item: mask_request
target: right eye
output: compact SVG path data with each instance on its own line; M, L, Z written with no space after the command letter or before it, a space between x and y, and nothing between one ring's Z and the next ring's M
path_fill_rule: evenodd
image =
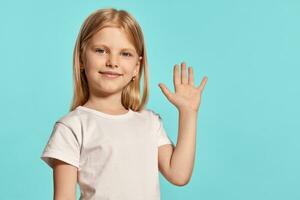
M100 53L104 53L106 51L103 49L96 49L95 51Z

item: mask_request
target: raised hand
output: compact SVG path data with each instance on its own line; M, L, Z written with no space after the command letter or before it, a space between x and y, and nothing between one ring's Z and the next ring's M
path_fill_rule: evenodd
M178 110L189 110L198 112L200 106L201 100L201 96L205 86L208 79L206 76L202 79L201 84L197 87L194 86L194 77L193 70L191 66L188 69L188 77L187 79L186 72L186 65L183 61L181 64L181 74L179 77L178 66L176 63L174 66L173 75L173 79L175 91L175 93L173 93L167 88L165 84L161 83L160 82L159 86L166 97Z

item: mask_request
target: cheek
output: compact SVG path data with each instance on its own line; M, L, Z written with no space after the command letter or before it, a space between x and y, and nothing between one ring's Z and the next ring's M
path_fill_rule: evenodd
M132 61L125 60L121 62L120 63L120 67L122 67L122 68L124 72L124 73L129 74L133 74L136 67L136 63Z
M126 74L128 76L132 76L134 73L134 67L130 66L124 66L123 70L124 68L123 72L124 70L124 74Z
M93 68L98 67L104 64L105 64L106 60L105 58L100 56L94 55L87 55L87 57L85 58L87 58L86 62L87 66Z

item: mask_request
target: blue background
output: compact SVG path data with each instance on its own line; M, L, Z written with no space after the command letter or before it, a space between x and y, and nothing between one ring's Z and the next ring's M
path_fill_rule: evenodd
M200 199L207 200L263 200L300 199L299 185L300 175L300 127L300 104L300 62L299 58L300 42L300 0L258 0L164 1L62 1L28 1L1 1L0 12L1 29L0 34L1 71L0 88L1 92L1 163L0 177L1 199L52 199L53 191L52 170L39 158L48 139L55 121L67 112L72 98L72 52L79 29L84 20L90 13L99 8L110 7L127 10L133 14L143 28L148 54L150 70L150 98L148 106L162 115L165 128L170 138L176 143L178 126L178 111L165 97L158 86L160 82L165 83L173 92L172 75L173 64L185 61L194 68L196 82L198 86L204 75L208 76L208 81L203 93L198 118L196 160L192 178L188 185L180 187L171 184L160 174L162 200Z

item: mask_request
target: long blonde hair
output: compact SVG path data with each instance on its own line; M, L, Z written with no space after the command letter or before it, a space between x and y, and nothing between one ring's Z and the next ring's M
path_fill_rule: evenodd
M145 44L143 33L141 28L133 16L125 10L119 10L112 8L107 8L103 9L99 9L90 14L85 20L80 29L80 31L77 37L73 55L73 71L74 91L72 103L69 111L73 111L77 106L85 104L89 97L89 91L87 79L84 71L80 71L80 66L83 65L84 61L86 47L89 41L95 33L105 27L118 27L122 29L127 33L139 56L142 56L142 60L140 60L140 69L138 75L128 85L123 88L121 100L123 106L127 109L129 108L135 111L139 111L143 109L148 100L148 95L149 91L148 86L148 68ZM143 92L142 99L140 99L140 81L143 74Z

